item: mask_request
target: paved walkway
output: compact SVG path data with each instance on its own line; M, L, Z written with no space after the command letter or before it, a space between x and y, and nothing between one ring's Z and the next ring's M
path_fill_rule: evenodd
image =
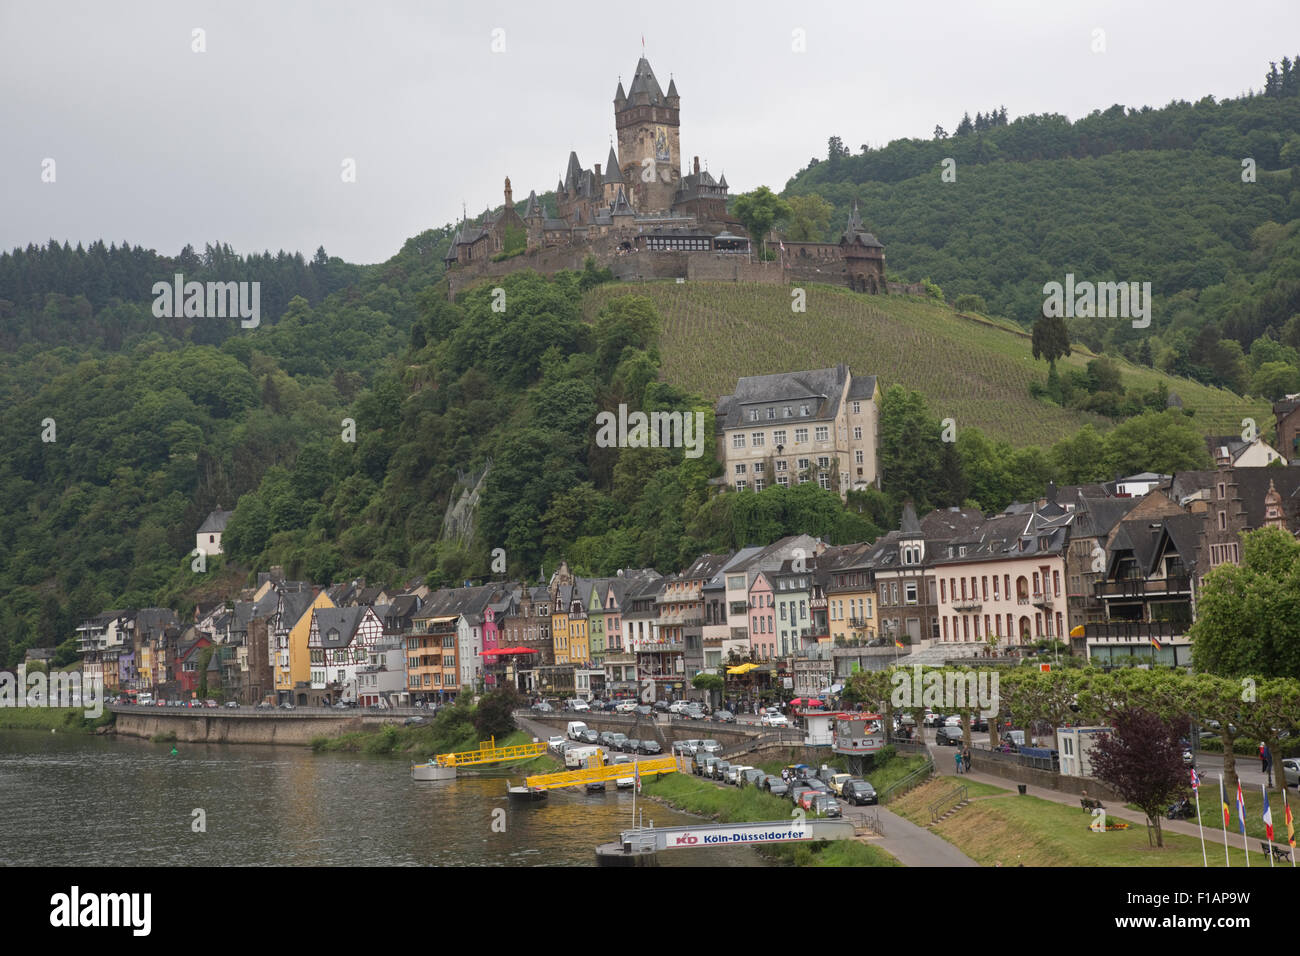
M857 807L845 806L844 818L853 820L859 826L876 811L886 836L870 838L868 844L882 848L908 867L972 867L980 865L946 840L924 828L916 825L883 807Z

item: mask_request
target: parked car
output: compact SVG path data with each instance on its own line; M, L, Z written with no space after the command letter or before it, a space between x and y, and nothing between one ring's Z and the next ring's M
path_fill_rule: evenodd
M576 739L587 744L594 745L599 743L597 730L587 729L579 734Z
M724 723L736 723L736 717L731 711L725 710L718 710L712 716L712 720Z
M798 806L802 795L806 793L816 793L813 789L805 783L797 783L790 787L787 795L791 801L793 805Z
M411 716L404 719L403 724L405 726L420 726L426 724L428 721L426 717L416 715L418 716Z
M637 752L646 755L659 755L663 752L662 747L656 740L650 739L644 739L640 741Z
M274 705L267 701L263 701L256 705L256 709L262 710L269 709L273 709Z
M705 717L703 710L698 704L690 703L679 712L679 716L693 720L703 720Z
M943 722L943 718L937 713L930 711L926 711L923 720L923 725L927 727L934 727L938 726Z
M636 711L637 707L636 701L632 700L627 700L617 703L615 710L619 713L632 713Z
M831 794L818 794L809 799L807 809L816 816L830 818L840 818L843 814L839 803Z
M627 740L627 738L625 734L615 732L609 735L609 745L611 749L622 751L623 749L623 742Z
M746 768L742 770L737 779L737 786L743 788L754 786L761 786L764 780L768 776L765 772L757 768Z
M597 736L597 744L608 749L615 749L613 746L613 732L607 731L600 731Z
M544 701L540 701L531 706L534 712L543 713L549 713L554 712L554 708L549 704Z
M702 740L697 739L684 739L675 741L672 746L673 753L692 757L702 742Z
M760 726L779 727L789 727L789 722L782 714L764 713L760 719Z
M855 805L878 804L878 795L871 783L863 779L853 778L843 783L841 789L841 796L848 802Z
M228 708L239 708L240 704L236 701L228 701L223 705Z
M988 732L988 719L976 713L972 718L972 730L976 732Z
M654 715L654 709L649 705L642 704L635 707L634 712L639 716L648 717Z
M672 702L668 705L668 712L671 714L679 714L686 707L688 702L680 700Z
M941 726L936 733L936 744L958 746L962 744L964 735L962 729L958 727Z
M692 770L696 775L703 776L707 775L707 769L714 763L718 762L721 759L701 750L692 760Z
M660 700L662 701L657 701L652 705L654 712L665 713L669 712L669 702Z
M800 795L797 802L797 806L806 811L811 811L813 801L820 796L825 796L833 800L833 796L821 792L811 788L803 791Z
M831 793L831 789L827 783L816 777L811 777L806 782L809 787L819 792L826 793Z
M549 737L547 742L549 750L559 751L562 745L566 742L566 738L560 735L553 735ZM411 720L419 718L408 718L408 722Z
M762 788L768 791L774 795L785 795L788 791L788 785L779 775L766 774L761 783Z
M1286 786L1295 786L1300 787L1300 759L1294 758L1286 758L1281 761L1282 770Z
M616 744L617 749L622 752L636 754L641 743L640 739L630 738L626 738Z
M961 720L960 715L951 715L944 718L944 726L951 727L961 727Z
M706 753L716 755L721 753L723 749L722 745L718 741L711 739L704 739L700 745L700 749Z
M729 761L719 759L714 761L708 768L708 775L710 779L721 781L725 779L725 773L731 766Z
M844 783L854 778L851 773L836 773L827 781L832 791L838 795L842 794L842 790Z

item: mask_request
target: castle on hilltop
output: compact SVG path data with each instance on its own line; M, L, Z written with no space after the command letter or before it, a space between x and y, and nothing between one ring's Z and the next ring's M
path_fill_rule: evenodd
M664 93L647 59L642 56L626 94L620 78L613 102L617 147L611 143L606 163L584 168L573 150L557 186L554 216L532 190L520 212L515 207L510 179L505 178L503 207L497 212L486 211L476 223L466 217L455 232L445 258L452 293L478 279L529 267L543 273L580 268L588 255L624 280L667 278L783 283L792 279L842 284L863 292L886 292L883 245L863 228L856 204L839 243L782 242L778 262L754 261L755 244L740 222L727 213L728 187L725 174L715 179L695 155L688 173L682 174L680 147L680 96L673 78Z

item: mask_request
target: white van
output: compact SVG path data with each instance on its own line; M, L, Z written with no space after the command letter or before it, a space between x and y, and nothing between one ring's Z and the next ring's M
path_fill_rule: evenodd
M567 736L571 739L576 740L580 734L585 732L589 729L584 722L578 721L570 721L567 725Z
M571 747L565 754L565 763L567 769L582 769L591 766L597 767L602 765L602 752L599 747L591 746Z
M136 700L136 705L149 706L153 705L154 701L153 695L150 693L138 693Z

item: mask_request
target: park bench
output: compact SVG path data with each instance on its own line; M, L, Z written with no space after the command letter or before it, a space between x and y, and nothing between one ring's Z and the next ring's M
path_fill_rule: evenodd
M1261 851L1267 855L1271 853L1275 859L1287 862L1291 862L1291 856L1289 851L1276 847L1265 841L1261 841Z
M1106 809L1100 801L1089 798L1081 798L1080 801L1081 806L1084 810L1089 811L1097 809Z

